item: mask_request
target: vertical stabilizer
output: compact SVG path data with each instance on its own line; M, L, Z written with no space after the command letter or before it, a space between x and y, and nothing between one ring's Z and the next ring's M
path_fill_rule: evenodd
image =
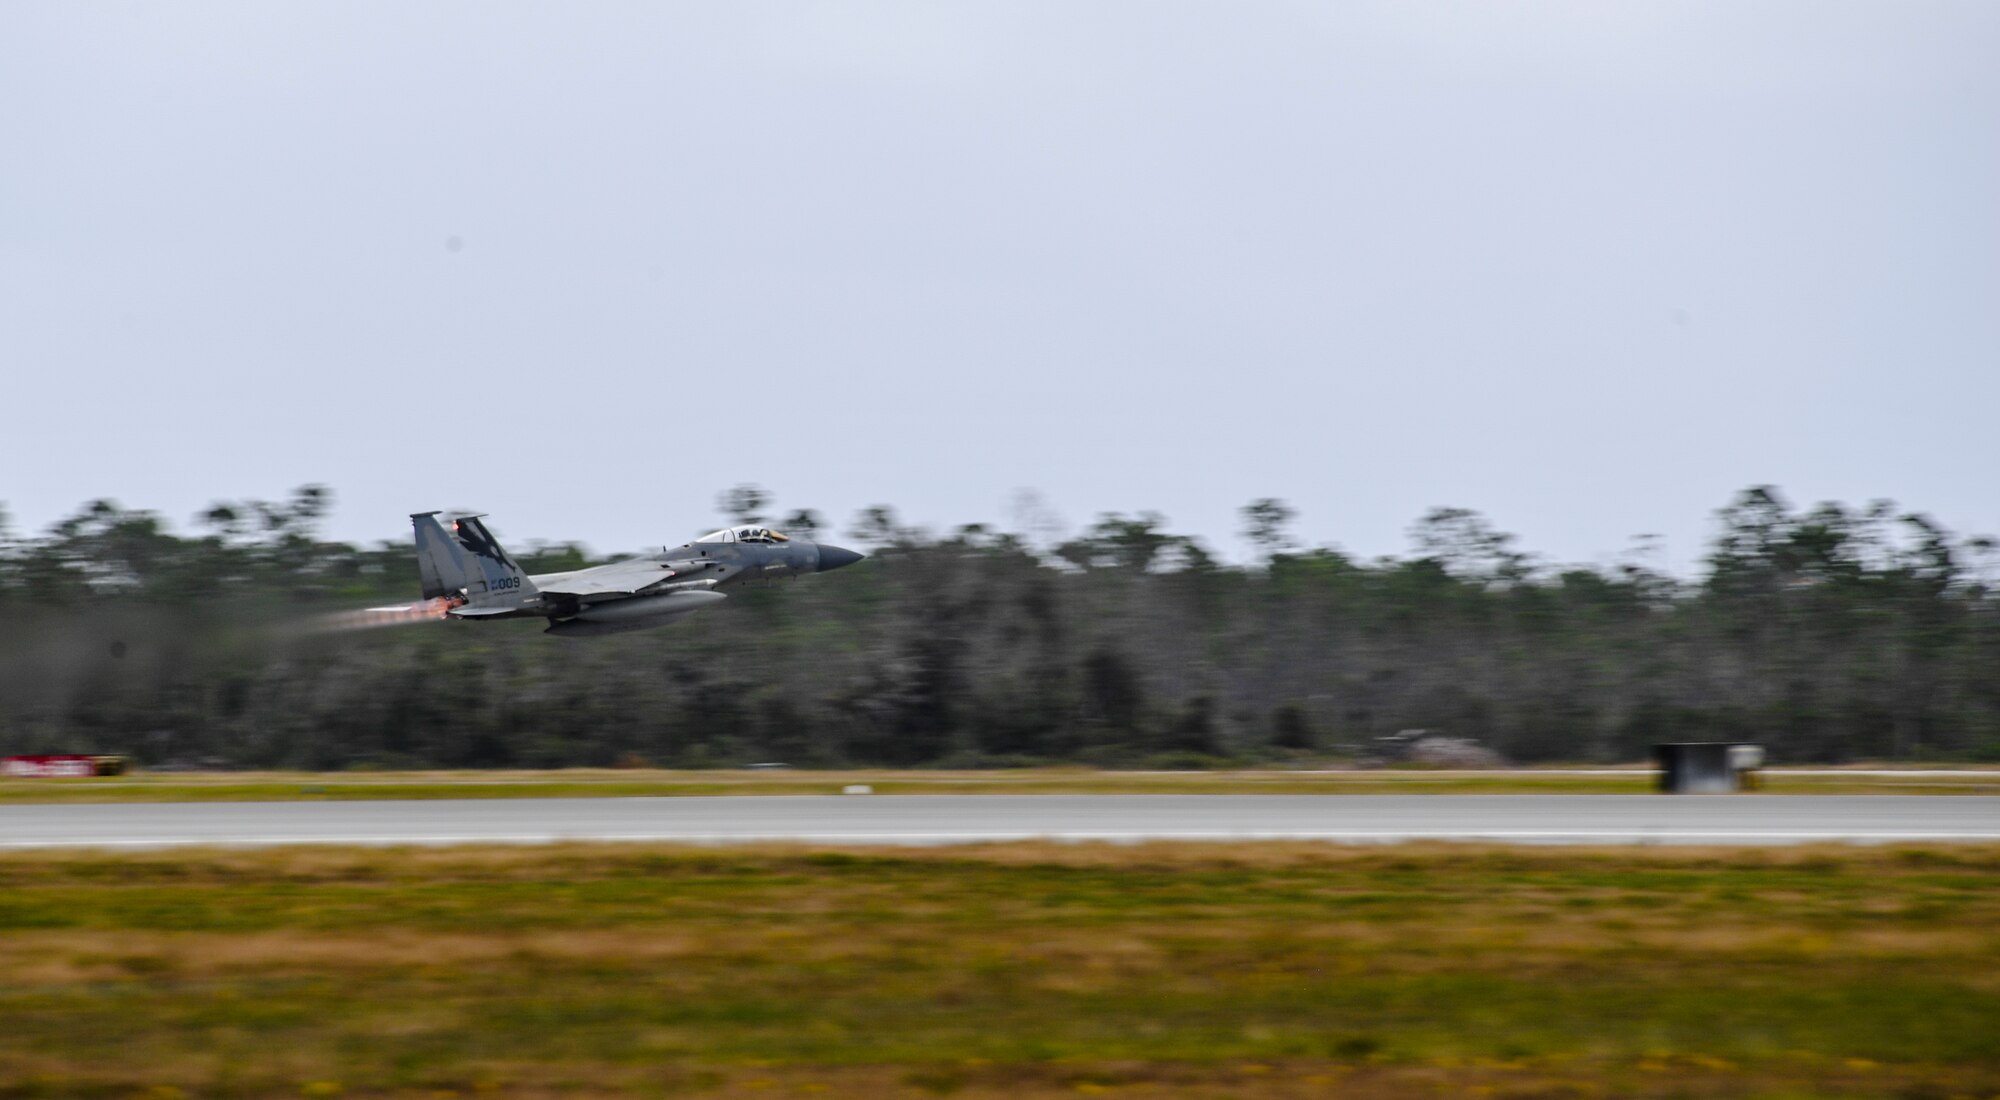
M411 515L424 598L433 598L460 595L471 605L519 606L536 593L534 585L476 515L462 516L443 523L435 512Z
M415 543L424 599L432 599L460 594L467 587L468 579L451 548L450 537L438 520L436 512L412 514Z

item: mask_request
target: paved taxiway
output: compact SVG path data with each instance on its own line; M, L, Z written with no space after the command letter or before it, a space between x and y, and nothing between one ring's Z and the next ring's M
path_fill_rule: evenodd
M200 845L534 843L576 840L724 843L753 841L925 845L1045 838L1076 841L1287 839L1370 842L1428 839L1533 843L1779 844L1818 841L1880 842L1946 840L2000 840L2000 796L1327 795L980 795L976 796L781 796L0 805L0 849L63 847L149 848Z

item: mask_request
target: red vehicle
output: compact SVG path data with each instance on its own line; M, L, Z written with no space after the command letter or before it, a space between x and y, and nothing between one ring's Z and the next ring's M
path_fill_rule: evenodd
M126 757L118 756L65 754L61 755L23 755L0 758L0 775L11 777L37 778L62 777L86 777L122 774L126 769Z

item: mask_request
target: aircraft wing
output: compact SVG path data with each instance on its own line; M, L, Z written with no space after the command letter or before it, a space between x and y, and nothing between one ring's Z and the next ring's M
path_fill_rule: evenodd
M587 599L600 599L634 595L644 590L671 580L720 580L738 570L721 563L698 560L682 561L663 561L649 557L616 562L567 573L531 577L538 591Z
M678 574L670 563L640 558L606 564L567 573L531 578L539 591L582 598L628 596L675 578Z

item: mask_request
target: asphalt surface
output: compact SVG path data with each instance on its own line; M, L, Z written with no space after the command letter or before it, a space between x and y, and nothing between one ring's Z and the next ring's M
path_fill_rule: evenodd
M138 849L197 845L542 843L571 840L721 843L757 841L929 845L1041 838L1076 841L1297 839L1363 843L1426 839L1548 843L1782 844L1821 841L1882 842L1952 840L2000 841L2000 796L1345 795L1051 795L881 796L786 796L0 805L0 849L79 847Z

